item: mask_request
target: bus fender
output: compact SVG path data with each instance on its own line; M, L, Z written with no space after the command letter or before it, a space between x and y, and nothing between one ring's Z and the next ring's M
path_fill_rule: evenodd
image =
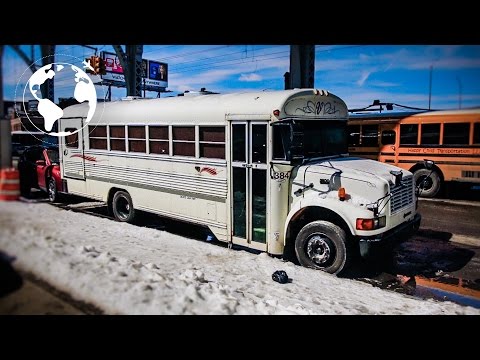
M355 232L354 223L353 223L347 219L355 219L358 217L371 217L371 212L365 209L343 202L340 205L338 200L333 198L329 199L323 199L320 203L317 195L316 197L315 193L313 197L303 199L295 203L291 209L285 221L284 230L284 246L286 246L289 238L289 231L291 231L290 225L296 221L305 211L309 211L314 208L317 210L326 214L330 214L335 215L340 226L347 232L353 235ZM345 216L347 212L349 216Z

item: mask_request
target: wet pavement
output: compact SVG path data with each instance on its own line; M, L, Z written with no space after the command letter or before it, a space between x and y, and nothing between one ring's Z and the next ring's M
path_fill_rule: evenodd
M38 278L33 274L22 271L15 266L15 258L3 252L0 252L0 315L70 315L93 314L102 314L101 310L94 306L78 300L73 299L69 294L53 287L46 282Z
M0 298L0 315L76 315L85 314L81 310L76 308L68 303L50 293L34 283L27 280L19 290Z

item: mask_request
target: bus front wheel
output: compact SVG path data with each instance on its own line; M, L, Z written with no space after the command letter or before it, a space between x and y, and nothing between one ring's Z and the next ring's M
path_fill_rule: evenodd
M415 187L419 187L419 196L422 197L431 198L435 196L439 192L441 185L441 179L439 174L434 170L432 171L424 168L415 171L414 174Z
M322 270L332 274L338 274L347 267L351 253L347 249L347 241L345 231L335 224L325 221L314 221L304 226L298 234L295 243L295 251L299 262L303 266Z
M112 202L112 206L113 214L116 220L121 222L125 222L132 223L134 219L135 215L135 211L132 200L128 192L124 191L117 191L113 197Z

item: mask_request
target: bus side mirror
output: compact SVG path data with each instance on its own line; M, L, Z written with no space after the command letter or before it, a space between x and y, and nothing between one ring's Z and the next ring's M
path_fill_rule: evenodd
M394 179L395 187L401 186L401 182L402 182L403 175L402 171L395 171L394 170L390 171L390 174L393 175Z
M434 165L434 161L426 159L424 161L424 165L426 169L430 170L432 169Z

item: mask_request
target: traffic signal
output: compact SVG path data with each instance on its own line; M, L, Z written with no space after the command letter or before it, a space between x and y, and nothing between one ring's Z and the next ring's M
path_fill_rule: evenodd
M99 75L99 69L100 67L99 62L100 58L96 56L92 56L91 66L95 69L94 70L95 74Z
M93 60L94 56L89 57L91 58L86 58L85 61L87 64L88 62L93 69L94 68L93 65ZM95 74L94 70L90 69L92 68L87 67L86 68L86 73L93 74Z
M86 72L89 73L97 75L105 75L106 73L105 63L103 59L101 57L92 55L90 58L85 59L85 61L90 63L90 66L94 69L92 70L87 67Z

